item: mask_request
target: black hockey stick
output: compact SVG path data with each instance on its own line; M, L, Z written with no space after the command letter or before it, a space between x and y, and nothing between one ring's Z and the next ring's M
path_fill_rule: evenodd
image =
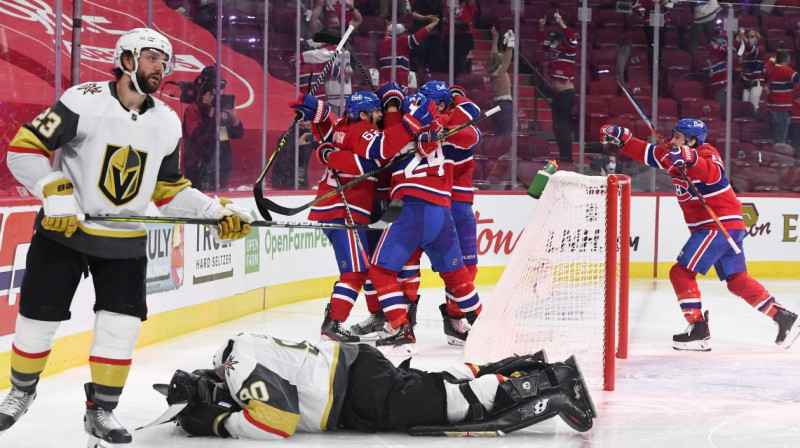
M660 136L650 120L649 119L626 86L624 79L624 71L628 56L631 48L624 44L620 49L616 66L616 79L619 86L640 117L646 124L660 146L669 152L670 148ZM691 189L698 199L703 207L725 237L728 243L735 253L738 255L741 251L721 222L714 211L710 207L701 193L697 188L689 177L684 167L674 167L677 168L681 176Z
M292 216L315 205L364 180L374 176L396 163L407 159L415 155L417 151L416 149L403 153L381 166L365 173L355 178L333 190L316 198L308 203L294 208L284 207L272 201L267 198L263 198L263 204L267 210L286 216ZM492 115L500 110L500 106L495 107L468 121L450 130L439 135L436 141L441 141L470 126Z
M268 171L274 163L277 155L285 145L289 136L293 131L295 126L302 118L302 114L298 111L292 122L287 130L283 133L275 150L270 157L254 185L254 196L257 208L262 217L267 220L271 220L271 216L266 208L262 207L260 200L263 200L263 182ZM347 29L330 58L319 74L317 79L308 91L309 94L314 95L318 87L321 83L337 58L342 47L355 28L351 25Z
M291 222L281 221L265 221L259 220L249 223L250 226L257 227L302 228L344 230L381 230L386 228L399 217L402 210L402 201L392 201L397 203L393 208L391 204L382 218L375 223L367 225L355 225L306 221ZM200 225L219 225L220 220L201 218L168 217L148 216L118 216L84 215L82 220L89 221L126 222L154 223Z
M356 52L350 43L346 40L345 47L349 52L351 58L358 67L363 77L373 92L377 92L377 89L372 82L371 76L366 71L359 59ZM313 37L313 41L322 43L335 44L341 41L341 36L335 34L322 32L316 32Z

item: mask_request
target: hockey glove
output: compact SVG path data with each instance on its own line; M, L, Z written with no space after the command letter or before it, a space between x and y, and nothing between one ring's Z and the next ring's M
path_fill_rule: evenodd
M416 134L420 132L422 128L429 125L435 118L436 105L434 102L420 94L414 94L406 97L403 101L403 105L402 109L405 114L403 117L403 122L410 132Z
M430 129L423 132L418 135L417 146L417 152L423 157L425 157L439 149L439 143L437 142L438 134L436 130Z
M697 162L698 156L697 152L694 148L687 146L675 146L670 149L669 156L673 166L680 168L685 167L689 168L694 166Z
M252 230L249 224L254 219L248 214L247 210L231 202L229 199L223 197L218 200L222 208L216 218L220 220L219 224L211 228L212 234L219 243L226 244L238 239L244 238Z
M79 209L74 194L74 188L73 183L60 172L53 172L40 182L46 182L41 188L41 194L43 198L44 217L42 221L42 226L44 229L58 232L63 232L66 238L71 237L78 227L78 219Z
M197 374L192 374L177 369L170 382L167 401L170 405L181 402L187 402L188 406L181 411L176 418L180 426L188 433L195 436L205 436L216 435L223 438L231 436L223 425L232 412L238 412L240 408L231 397L224 382L217 383Z
M378 89L376 93L381 100L382 105L385 109L390 106L394 106L400 108L405 97L405 89L399 84L395 82L384 82ZM391 100L397 100L394 102Z
M319 123L326 120L330 112L330 107L326 102L319 100L311 94L301 94L296 101L288 105L302 115L302 121L309 121L313 123Z
M321 144L317 149L316 152L317 159L320 164L327 166L329 157L333 152L338 149L331 143L326 143Z
M466 92L464 88L460 86L456 85L452 85L450 88L451 97L455 100L456 97L459 96L466 97Z
M613 144L620 148L622 148L630 139L632 135L629 129L620 126L609 124L601 126L601 142L605 144Z

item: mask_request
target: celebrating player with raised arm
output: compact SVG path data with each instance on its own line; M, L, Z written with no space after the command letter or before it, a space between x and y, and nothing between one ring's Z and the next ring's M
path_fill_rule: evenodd
M406 367L396 367L377 350L366 344L341 344L334 342L314 346L306 342L297 343L285 341L267 335L243 333L222 343L213 358L214 370L176 371L171 381L167 398L168 404L189 403L177 416L178 424L191 435L277 440L288 438L297 431L308 432L330 431L340 428L367 432L406 431L413 435L502 435L559 415L571 428L582 432L591 428L596 411L575 359L549 364L542 350L533 355L515 356L484 365L459 364L441 372L427 372Z
M742 216L741 204L735 195L725 174L723 162L716 148L706 142L707 130L705 123L700 120L688 118L680 120L674 128L669 148L647 143L632 136L629 129L609 124L601 127L601 140L605 143L615 144L628 156L652 167L667 170L672 177L677 197L691 234L670 271L670 279L685 317L689 324L686 332L673 335L673 345L676 350L710 351L708 320L708 312L702 313L701 296L696 280L697 273L704 274L713 266L721 280L725 280L730 291L773 320L778 326L776 344L791 344L800 333L797 323L797 315L787 310L757 281L748 275L743 251L737 254L729 245L725 236L703 206L695 191L682 176L679 169L685 169L686 174L740 249L746 232Z
M291 106L303 113L305 120L311 121L314 135L322 143L316 151L319 162L329 167L324 178L320 182L317 197L324 195L338 187L339 177L345 182L377 167L377 163L368 159L383 160L391 158L416 135L411 131L420 127L412 115L403 118L414 125L409 127L398 124L379 130L376 123L382 119L381 102L377 96L370 92L356 92L348 97L346 105L346 116L338 120L329 110L328 105L307 94ZM364 231L325 230L336 255L340 276L334 287L321 331L328 338L345 342L357 342L359 338L340 325L346 320L367 278L369 263L365 252L366 236ZM377 179L370 178L313 206L308 219L319 221L343 223L352 218L355 224L368 224L375 200Z
M131 436L113 415L126 381L141 323L147 316L145 289L146 267L146 231L142 223L126 222L81 221L82 213L118 216L143 215L152 200L165 215L219 219L222 223L211 230L223 242L241 238L249 232L252 219L246 211L224 199L213 199L192 188L179 170L181 121L170 107L150 95L158 90L164 76L171 74L174 64L172 46L165 37L149 28L137 28L122 35L117 42L114 55L116 81L89 82L68 89L57 103L20 128L10 145L6 161L15 178L43 202L28 252L10 364L12 389L0 406L0 432L8 429L26 412L36 396L36 388L48 358L59 323L70 318L70 305L81 277L91 272L95 290L95 324L89 360L92 381L85 384L86 400L85 429L93 442L131 443ZM48 160L55 152L53 167Z

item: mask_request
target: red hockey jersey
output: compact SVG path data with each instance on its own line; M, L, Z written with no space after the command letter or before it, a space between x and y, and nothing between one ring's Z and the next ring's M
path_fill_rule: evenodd
M428 29L423 27L414 34L409 34L397 35L396 53L395 61L396 67L395 78L396 82L404 86L408 86L408 74L410 67L410 53L414 49L427 37L429 33ZM379 61L380 79L381 83L387 82L391 81L392 51L392 46L391 33L387 32L386 36L380 44L379 51Z
M697 163L692 167L687 167L686 171L693 184L702 195L709 206L715 213L727 230L745 230L741 204L735 195L725 174L723 162L716 148L709 144L703 144L696 148L698 155ZM620 150L635 160L653 167L667 170L671 176L677 197L687 225L692 232L699 229L717 229L716 224L705 209L696 195L671 162L668 150L660 146L647 143L636 138L633 138Z
M472 179L475 167L473 156L475 147L481 142L482 136L480 130L474 126L470 126L450 137L443 144L444 153L446 158L453 161L452 201L473 203L474 197L474 191ZM450 106L450 113L443 125L452 128L469 121L479 116L481 112L477 105L463 96L456 96Z

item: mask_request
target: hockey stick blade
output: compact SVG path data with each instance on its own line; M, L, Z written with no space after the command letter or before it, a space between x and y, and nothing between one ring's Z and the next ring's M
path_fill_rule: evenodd
M627 63L627 60L631 50L628 45L623 45L619 47L619 52L616 64L616 71L615 73L617 82L623 86L625 85L624 77L625 67Z
M265 221L259 220L248 223L252 227L304 228L328 229L339 230L339 229L350 230L381 230L385 228L399 216L399 211L392 209L389 216L390 220L381 219L381 221L368 225L353 225L329 223L322 223L310 221L284 222L286 221ZM163 217L151 216L125 216L127 217L109 216L85 215L85 220L92 221L128 222L155 223L210 225L215 225L220 224L218 220L198 218Z
M136 431L160 425L174 420L177 416L188 404L188 402L180 402L172 405L161 415L149 424L136 428Z

